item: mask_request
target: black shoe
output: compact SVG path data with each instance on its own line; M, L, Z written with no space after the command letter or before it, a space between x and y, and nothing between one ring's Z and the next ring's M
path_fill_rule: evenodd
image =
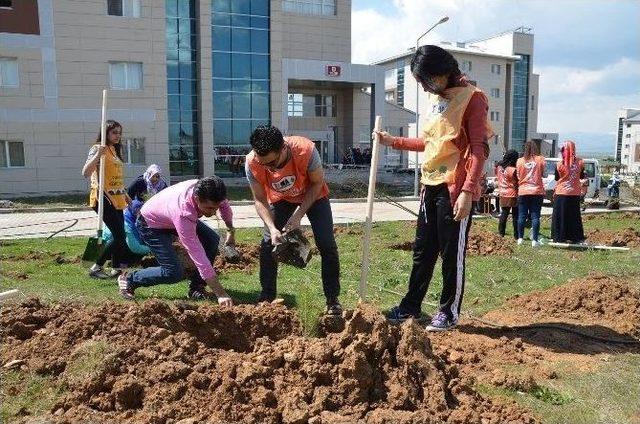
M188 298L192 300L200 301L209 299L210 297L208 293L203 289L190 289L188 293Z
M342 307L338 300L337 299L328 302L326 308L325 314L327 315L336 316L341 316L343 311Z
M404 312L399 306L395 306L388 312L387 317L388 321L395 323L400 323L412 318L416 320L420 320L421 316L420 315L416 315L409 313Z
M256 303L270 303L274 301L276 299L275 296L267 296L263 294L261 294L257 300Z

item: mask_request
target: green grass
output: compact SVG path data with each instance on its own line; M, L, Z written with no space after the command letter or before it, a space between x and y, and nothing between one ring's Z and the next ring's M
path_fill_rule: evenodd
M0 375L2 383L0 387L0 421L4 423L8 422L12 419L27 415L38 416L49 411L55 402L64 392L63 385L57 381L54 377L38 375L34 373L27 373L19 371L2 371Z
M622 277L640 273L640 252L570 251L545 247L535 250L525 244L508 256L468 257L464 310L476 315L497 308L509 297L558 285L571 278L586 276L589 272L599 272ZM493 393L514 398L543 418L545 422L558 423L567 422L566 417L579 417L574 422L631 422L639 407L630 400L640 398L640 355L611 355L611 360L591 374L567 366L559 379L541 383L541 387L536 393ZM114 282L90 279L81 263L58 263L55 257L72 258L81 255L86 244L86 238L56 238L46 242L41 239L0 241L0 290L19 288L26 296L35 295L47 300L78 300L89 303L113 300L120 302ZM368 284L368 300L384 311L398 303L405 290L411 267L411 252L388 249L389 245L413 239L414 231L412 222L375 223L372 234L371 261ZM279 268L278 291L288 305L297 309L308 335L316 335L317 319L325 306L321 283L319 257L314 257L306 270L285 266ZM337 234L341 265L342 302L346 308L353 308L358 302L358 285L361 271L362 235ZM3 375L3 396L12 385L22 387L24 397L3 406L2 413L15 416L21 404L31 411L41 407L48 397L33 399L26 395L32 392L54 393L62 388L52 386L49 380L17 372ZM252 273L226 272L221 275L221 282L237 302L253 302L259 294L258 269L257 265ZM135 292L138 299L157 298L169 300L184 299L188 284L184 283L140 289ZM617 215L585 221L585 229L617 230L629 227L639 228L638 220ZM424 311L430 314L436 307L441 287L441 277L438 264L425 302ZM238 242L259 243L261 229L240 229L237 235ZM497 221L477 219L473 224L475 228L495 232ZM80 364L92 363L91 358L98 358L105 353L95 349L84 355ZM549 234L549 219L543 219L542 234Z

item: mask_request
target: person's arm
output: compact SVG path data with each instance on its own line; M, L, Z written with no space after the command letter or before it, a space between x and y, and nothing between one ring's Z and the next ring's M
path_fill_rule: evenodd
M308 171L308 178L310 183L305 193L303 201L290 218L284 228L285 233L286 232L299 228L301 219L302 219L308 210L314 203L317 199L324 185L324 175L322 167L320 166L312 171Z
M224 289L219 283L216 273L211 263L207 257L204 249L196 233L196 222L186 217L181 216L174 220L174 225L180 241L186 250L189 256L196 266L201 277L211 289L218 299L218 303L222 305L232 305L231 299Z
M414 138L398 137L390 135L388 132L382 131L376 132L375 130L372 134L372 137L379 135L380 144L391 147L398 150L405 150L422 152L425 148L425 141L420 138Z
M454 220L459 221L469 215L474 193L479 184L485 162L489 155L489 147L487 137L487 118L488 102L486 96L480 93L476 93L472 97L467 107L464 123L469 143L468 148L468 155L466 162L467 175L460 194L454 205Z
M152 253L149 247L141 242L134 234L129 225L125 223L126 243L130 250L134 253L140 255L146 255Z
M142 194L146 189L146 184L143 178L137 177L129 186L127 189L127 193L130 199L135 199L142 200L143 197Z
M218 210L222 219L225 223L227 230L227 234L225 242L226 245L231 246L235 245L235 229L233 223L233 213L229 201L226 199L220 203Z
M557 166L556 167L554 174L555 181L558 181L560 178L559 172Z
M82 174L85 178L89 178L97 168L99 164L101 156L103 155L107 146L95 145L90 148L87 160L82 170Z

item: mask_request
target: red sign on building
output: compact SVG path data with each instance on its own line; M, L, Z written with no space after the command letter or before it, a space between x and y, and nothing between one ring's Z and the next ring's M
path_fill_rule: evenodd
M337 65L327 65L326 70L326 74L329 76L333 77L337 77L341 75L341 67Z

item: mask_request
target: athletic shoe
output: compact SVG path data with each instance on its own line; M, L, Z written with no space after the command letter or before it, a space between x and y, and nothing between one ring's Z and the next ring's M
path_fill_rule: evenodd
M523 244L523 240L522 238L518 238L517 241L517 245L521 245Z
M90 270L88 275L92 278L99 279L111 279L116 277L120 275L122 271L115 269L110 270L112 271L107 272L102 268L100 268L96 270Z
M336 299L327 302L326 311L325 310L326 315L337 316L341 316L343 311L342 307L338 300Z
M190 289L188 293L188 298L192 300L198 300L196 301L205 300L209 298L209 297L208 293L203 289Z
M531 246L534 248L540 247L541 246L541 242L533 240L531 243Z
M420 315L410 314L412 313L407 313L402 310L400 306L396 306L392 307L387 315L388 322L396 323L400 323L412 318L416 320L420 320Z
M430 323L426 328L427 331L431 331L436 332L449 330L453 328L457 325L457 318L456 320L449 318L447 314L440 310L433 318Z
M126 300L134 300L134 289L129 282L126 273L122 273L118 278L119 294Z

